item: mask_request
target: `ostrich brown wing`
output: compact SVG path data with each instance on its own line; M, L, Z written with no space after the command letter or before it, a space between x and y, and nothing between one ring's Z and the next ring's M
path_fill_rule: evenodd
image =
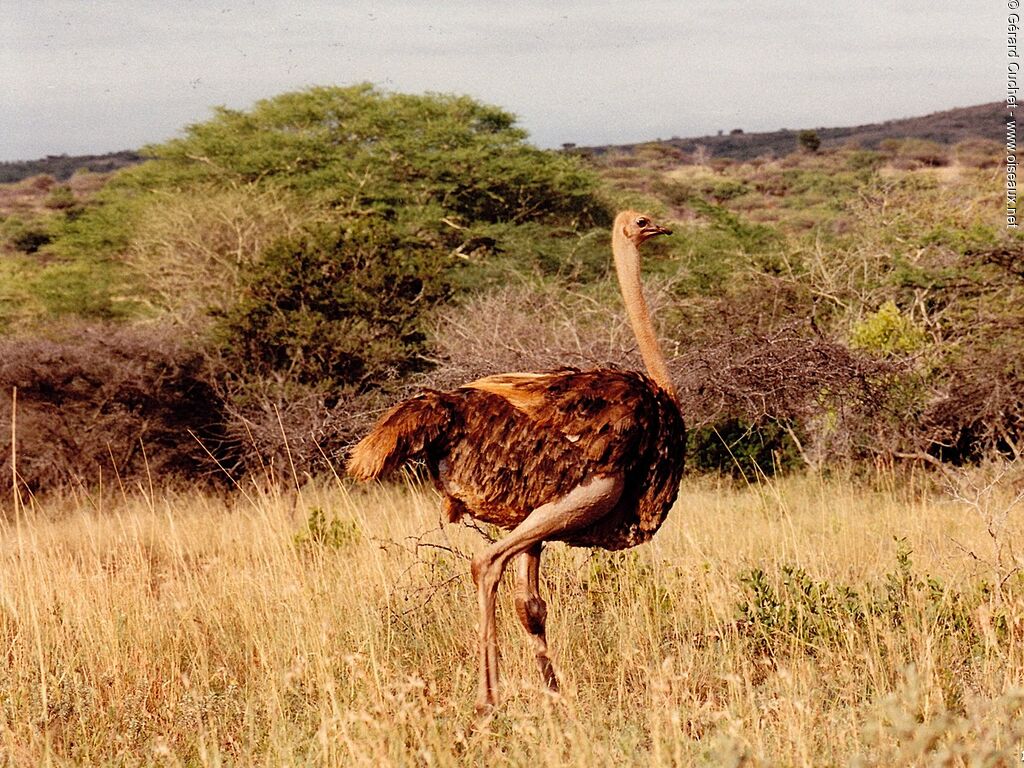
M674 399L644 376L633 374L648 388L643 409L637 409L640 439L625 476L626 486L622 500L612 513L597 523L563 538L567 543L578 546L594 546L615 550L636 546L650 539L662 525L677 496L683 472L686 437L684 422Z
M462 513L508 528L520 523L533 509L562 497L593 476L621 476L625 482L624 496L615 511L599 524L561 536L567 543L619 549L643 542L658 529L675 497L681 474L685 433L679 412L671 398L640 373L614 370L577 371L572 369L542 374L505 374L484 379L442 396L453 418L444 440L436 443L426 457L447 496L449 512Z

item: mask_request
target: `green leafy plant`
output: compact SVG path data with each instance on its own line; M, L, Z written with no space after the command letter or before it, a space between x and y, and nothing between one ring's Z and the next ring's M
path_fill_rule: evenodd
M55 210L68 211L79 204L71 188L67 185L60 185L52 188L44 203L47 208Z
M933 577L916 573L911 557L912 552L904 538L896 539L895 569L884 575L882 580L858 588L845 584L816 580L799 567L787 564L781 566L779 576L772 577L759 567L746 571L738 576L745 595L736 605L737 626L761 653L778 653L798 646L813 652L822 646L839 644L847 634L868 632L880 623L898 630L915 623L941 629L944 638L961 640L971 645L985 642L973 617L979 605L991 595L991 586L984 581L965 591L953 589ZM997 632L1005 632L1008 626L1005 615L995 611L994 624Z
M687 459L690 469L705 472L717 472L751 480L795 468L802 465L800 454L791 432L786 425L771 421L756 425L747 423L741 419L726 419L719 423L691 431L688 435Z
M854 326L851 336L851 343L853 347L884 355L905 354L920 350L924 346L926 337L923 331L915 325L912 319L903 314L893 300L888 300L879 309Z
M295 534L293 541L296 547L302 549L341 549L358 544L363 537L358 523L353 520L344 520L333 517L329 518L320 506L311 509L304 529Z

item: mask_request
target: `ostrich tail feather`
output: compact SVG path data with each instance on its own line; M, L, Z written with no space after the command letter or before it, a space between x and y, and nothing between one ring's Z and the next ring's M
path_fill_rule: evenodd
M356 480L367 481L383 477L408 461L425 458L440 442L451 422L452 410L444 395L438 392L427 392L398 404L385 414L367 436L362 439L351 451L347 465L347 473Z

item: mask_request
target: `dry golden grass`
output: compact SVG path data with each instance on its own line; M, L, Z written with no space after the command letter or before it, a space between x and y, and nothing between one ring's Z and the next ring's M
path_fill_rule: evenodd
M193 492L157 494L141 489L117 499L76 494L39 500L7 519L0 542L0 765L319 765L1017 765L1024 741L1024 584L1012 574L998 590L978 591L978 583L1013 571L1012 536L1021 534L1011 483L964 485L961 500L887 483L861 484L810 476L740 488L704 479L688 481L666 526L651 545L614 556L551 545L544 556L550 642L565 685L560 700L544 695L505 588L500 606L504 701L490 722L475 724L475 604L465 556L481 545L478 534L462 526L441 526L435 494L412 486L352 490L334 482L285 492L250 489L227 498ZM782 568L798 565L815 584L850 585L862 596L889 594L889 603L861 613L800 614L788 630L773 630L771 607L761 604L760 624L738 622L738 605L752 598L740 575L759 567L780 591ZM910 548L913 578L900 582L897 550Z
M239 294L246 274L257 263L267 245L281 238L293 236L304 227L324 219L313 202L293 194L243 187L229 190L198 187L188 195L167 195L162 204L145 207L140 214L133 237L124 254L125 261L139 274L144 276L154 306L179 322L195 321L205 313L224 311Z

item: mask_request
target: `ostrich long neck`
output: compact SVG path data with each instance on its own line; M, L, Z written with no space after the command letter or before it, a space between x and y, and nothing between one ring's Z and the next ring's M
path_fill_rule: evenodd
M655 383L675 399L676 393L669 374L666 362L656 338L655 331L642 290L639 255L637 247L625 234L618 225L613 232L612 243L613 257L627 315L635 335L640 352L650 377Z

